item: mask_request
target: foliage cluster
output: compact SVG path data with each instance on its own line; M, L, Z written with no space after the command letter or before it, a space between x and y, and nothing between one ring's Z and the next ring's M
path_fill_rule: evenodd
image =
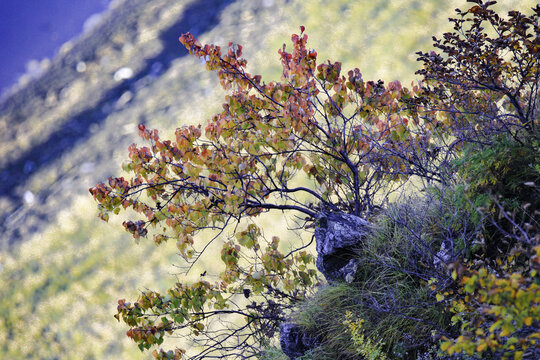
M540 315L537 308L540 298L538 271L540 267L538 260L540 236L538 219L540 194L538 165L539 161L537 130L513 138L499 137L493 141L492 147L480 150L470 157L468 162L456 162L458 171L467 181L468 186L463 196L467 200L465 204L475 219L482 219L480 228L476 234L477 245L462 262L456 265L452 272L453 284L445 287L438 293L437 299L446 302L452 314L452 324L460 326L459 336L444 339L441 345L442 351L448 354L465 354L479 358L509 358L518 359L538 356L537 347L540 336L538 330Z
M201 45L190 33L179 38L191 53L204 60L208 69L217 71L222 87L229 92L222 110L211 119L203 132L199 125L177 129L175 141L161 140L157 131L139 127L141 137L151 145L130 147L130 161L123 166L130 179L114 178L89 190L99 204L102 220L129 207L141 216L123 223L136 240L152 232L156 245L173 239L189 268L213 241L220 241L229 226L234 226L234 235L222 243L221 259L225 268L214 283L203 280L190 284L178 283L165 294L146 290L135 303L119 300L117 318L131 327L127 334L143 350L162 343L166 334L182 333L202 348L193 358L242 354L244 358L260 356L260 349L276 335L277 327L303 299L296 317L322 344L311 352L315 358L355 358L359 353L384 351L387 357L413 359L426 353L442 337L441 356L464 352L471 356L520 356L536 342L538 288L537 257L538 241L538 144L539 27L540 5L530 17L513 10L505 20L492 10L493 1L470 0L476 4L453 19L454 31L434 40L438 52L419 53L424 81L408 90L400 82L364 81L358 68L342 75L340 62L317 63L317 51L308 48L304 28L292 37L293 51L279 50L284 73L281 82L264 83L259 75L248 74L240 45L231 43L224 51L216 45ZM277 210L296 213L298 227L312 228L320 212L345 212L380 222L375 232L357 249L360 268L353 284L332 284L309 299L308 295L317 281L311 254L301 247L286 253L280 249L277 236L267 241L254 221L264 213ZM388 206L394 196L417 187L428 193L414 213L411 205ZM181 358L186 351L154 350L157 359ZM201 244L195 239L201 230L214 231L214 240ZM358 321L347 322L347 310L364 321L361 332ZM240 315L239 321L225 320L227 315ZM514 169L513 159L526 167ZM484 30L489 25L494 37Z
M382 344L380 342L374 343L371 339L367 339L363 333L362 325L364 320L360 318L354 319L351 312L346 312L346 319L343 324L347 326L350 330L352 339L356 349L360 355L369 360L373 360L378 359L383 360L387 360L387 357L381 349Z
M483 266L476 270L466 269L459 279L459 287L456 292L450 291L438 295L438 299L442 300L446 295L452 299L451 311L455 314L452 318L452 323L461 325L460 335L454 340L447 339L441 343L441 350L450 355L457 353L463 353L481 358L504 358L522 359L527 350L536 348L540 338L538 330L540 293L538 286L534 279L537 275L537 270L530 270L539 267L538 257L540 252L540 246L534 247L534 256L529 257L530 263L526 264L527 269L520 269L514 272L505 271L501 276ZM515 251L507 259L508 263L501 269L508 269L509 263L515 261L521 254Z
M540 76L538 54L540 50L538 22L540 7L533 9L534 15L528 17L516 11L510 11L508 20L503 19L489 8L490 3L479 3L461 16L474 13L473 17L452 20L457 30L466 22L470 23L469 29L459 35L445 35L444 42L436 40L436 46L449 57L436 60L439 66L430 77L450 83L450 96L458 99L468 93L481 90L483 95L489 97L492 111L478 112L473 104L467 105L475 120L473 141L467 142L461 159L454 162L457 175L466 186L463 194L464 206L480 227L475 233L476 246L452 267L452 281L443 285L436 299L447 303L453 315L452 324L459 325L459 332L451 338L444 336L440 348L445 355L462 354L475 358L537 358L538 324L539 279L537 271L540 236L538 222L540 194L538 165L540 158L538 123L539 115L538 88ZM505 118L501 118L501 109L513 109ZM494 36L486 34L484 27L492 28ZM474 46L463 45L467 38ZM475 57L464 57L474 52ZM461 73L456 77L452 71Z

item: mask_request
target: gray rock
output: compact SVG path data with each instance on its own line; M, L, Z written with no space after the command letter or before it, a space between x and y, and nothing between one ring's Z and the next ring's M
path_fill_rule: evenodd
M351 282L354 277L358 263L357 261L352 261L354 258L354 248L360 246L363 240L369 232L370 228L370 223L363 219L354 215L342 213L324 213L318 219L318 226L315 230L315 234L317 255L317 260L316 264L318 269L325 277L329 281L345 280Z
M452 244L448 241L443 241L441 245L440 249L435 255L433 261L434 265L436 269L444 269L447 265L455 260L453 254L453 248Z
M280 342L281 350L292 360L296 359L304 355L309 350L317 346L317 341L303 332L301 328L297 324L291 323L283 323L280 327Z
M354 281L358 266L360 264L360 260L356 259L350 259L348 263L343 267L339 270L342 279L344 279L347 283L351 283Z

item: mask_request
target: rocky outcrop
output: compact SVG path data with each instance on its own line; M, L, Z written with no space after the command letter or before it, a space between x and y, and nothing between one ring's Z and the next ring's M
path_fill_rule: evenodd
M325 213L318 216L318 226L315 231L317 258L316 264L319 271L324 275L328 282L340 281L353 282L360 261L355 255L355 249L361 245L370 229L370 223L359 217L350 214L340 213ZM317 340L305 333L299 325L288 322L281 325L280 334L280 343L282 351L292 360L296 359L317 346Z
M313 338L304 333L301 328L297 324L291 323L283 323L280 328L280 345L283 352L291 359L296 359L302 356L310 349L314 348L318 342Z
M352 282L359 262L354 255L354 248L360 246L368 233L370 228L370 223L363 219L354 215L342 213L324 213L318 219L318 226L315 231L317 258L316 264L318 269L325 277L329 282L336 281L343 281Z

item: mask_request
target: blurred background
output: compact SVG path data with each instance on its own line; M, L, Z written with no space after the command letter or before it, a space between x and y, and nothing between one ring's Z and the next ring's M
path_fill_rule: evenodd
M127 147L138 140L137 124L158 128L163 138L170 137L180 125L202 123L220 108L223 95L215 74L207 72L199 60L190 57L177 40L183 32L192 32L202 42L226 46L231 41L242 44L249 72L262 74L266 82L280 79L279 49L303 24L309 37L308 47L317 49L320 63L328 59L343 62L343 70L359 67L365 79L401 80L405 86L415 80L416 51L431 49L431 37L450 30L447 18L455 15L454 9L468 7L466 0L406 0L400 1L320 0L1 0L0 5L0 219L0 359L147 359L150 355L139 351L124 335L126 329L113 318L118 298L134 299L145 288L163 291L179 280L178 257L173 243L158 248L149 240L136 245L131 237L122 231L122 216L107 223L99 221L88 188L113 175L121 175L120 165L127 157ZM500 0L498 6L503 13L513 8L529 13L534 0ZM287 221L273 219L273 234L288 239Z
M99 21L102 12L106 10L111 0L81 0L77 1L63 0L52 0L38 1L22 0L18 1L10 0L0 2L0 47L4 55L1 61L0 82L0 92L4 91L24 73L35 76L41 67L40 61L49 61L60 48L62 44L81 34L89 31Z

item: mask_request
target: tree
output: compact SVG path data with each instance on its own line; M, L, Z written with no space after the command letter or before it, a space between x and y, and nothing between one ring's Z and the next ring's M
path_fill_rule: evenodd
M189 263L197 260L207 244L198 247L194 237L202 229L217 230L216 240L231 223L241 224L241 219L255 219L259 214L272 210L286 210L300 214L302 222L314 222L321 211L344 211L364 217L385 202L389 193L396 190L396 185L415 173L435 180L440 175L418 153L429 146L428 136L417 137L410 124L419 122L416 108L405 102L418 89L408 90L396 81L386 86L381 82L365 82L357 68L342 76L340 63L316 64L317 52L306 49L307 34L292 35L293 51L280 50L284 81L265 84L260 76L247 73L241 45L230 44L225 55L218 46L208 45L202 46L189 34L181 35L180 40L192 54L205 59L208 70L217 70L222 86L230 92L221 112L210 120L203 137L200 125L177 129L175 142L159 140L158 131L139 126L140 136L151 143L149 147L129 146L129 162L123 168L132 175L131 179L111 178L108 184L100 184L90 190L99 205L101 218L107 220L110 212L117 214L123 209L132 208L146 218L124 222L124 226L136 239L146 236L149 228L153 230L156 244L174 238L181 254ZM253 345L252 336L272 335L284 308L300 299L315 280L315 271L307 266L313 262L313 256L300 249L294 254L280 254L278 247L279 239L275 238L262 251L259 228L252 222L243 230L238 230L235 237L224 243L221 257L226 269L220 275L221 280L213 284L203 281L190 285L178 284L165 295L145 291L136 303L119 302L118 316L132 328L128 333L143 349L161 343L164 334L188 327L195 336L207 335L200 357L219 351L243 351ZM223 345L230 336L202 330L210 316L235 313L248 317L247 323L230 331L241 341L230 346ZM278 301L267 300L264 305L255 302L242 309L228 309L230 297L247 291L260 298L266 290ZM243 258L251 259L252 263L244 263Z
M472 20L454 20L456 33L445 34L444 42L435 39L435 44L444 54L420 53L425 81L407 90L398 80L390 83L364 81L358 68L342 74L340 62L317 63L317 52L306 47L308 38L302 26L300 34L292 35L292 52L287 52L285 45L279 52L283 69L282 81L265 83L260 76L247 73L241 45L231 43L224 51L217 45L202 45L190 34L181 35L180 41L192 54L204 60L209 70L217 71L222 87L228 91L222 111L211 118L203 132L201 126L177 128L175 141L159 139L158 131L139 126L139 133L149 146L129 146L129 161L123 167L130 178L116 177L89 190L99 204L101 219L108 220L109 214L131 208L141 216L123 223L136 240L152 232L156 245L174 239L181 255L191 267L210 244L200 242L196 235L203 230L214 232L211 242L222 241L221 259L225 268L214 283L202 280L192 284L178 283L164 294L146 290L135 303L119 300L117 318L131 327L127 334L144 350L162 343L166 334L180 334L202 347L193 358L217 357L240 353L245 358L257 356L261 345L272 338L290 308L307 295L318 278L313 266L313 256L302 247L285 254L280 251L278 238L264 239L256 222L260 214L276 210L294 214L299 226L308 229L315 226L321 213L343 212L366 218L383 209L393 193L398 193L416 179L430 186L444 186L456 181L453 162L467 143L486 144L495 132L506 132L518 140L520 131L534 131L538 88L538 20L540 6L530 18L514 12L509 20L502 20L488 8L493 4L475 0L476 5L462 15L470 15ZM155 358L180 358L185 350L154 350ZM501 39L487 37L481 25L485 19L491 22ZM536 39L526 30L535 23ZM227 229L232 229L233 236L223 241ZM242 322L226 319L235 314ZM462 25L470 21L472 25L467 31Z
M419 87L408 90L396 81L386 86L381 82L364 81L357 68L342 76L340 62L316 65L317 52L306 48L307 37L302 26L300 35L292 35L293 51L280 50L283 73L282 82L263 83L260 76L246 73L246 60L241 58L242 46L230 43L225 55L217 45L201 45L189 34L181 35L180 40L192 54L204 59L209 70L217 70L221 85L230 92L221 112L210 120L203 135L200 126L183 127L176 131L176 141L160 140L158 131L139 126L140 137L151 143L149 147L129 146L129 162L123 168L132 175L130 179L110 178L108 185L100 184L90 190L99 205L101 218L107 220L110 212L117 214L123 209L132 208L145 218L124 222L124 227L137 239L145 236L152 228L156 245L173 238L184 260L194 263L208 244L198 245L193 237L201 230L217 230L216 240L231 223L242 224L243 219L250 220L246 228L224 243L221 257L226 267L215 284L202 281L189 285L179 283L165 295L145 291L136 303L119 301L117 317L132 327L128 335L145 348L162 343L164 334L188 328L197 340L206 335L202 342L205 348L197 357L203 357L218 351L257 351L251 338L262 335L271 336L282 318L283 310L303 297L315 280L312 255L301 249L286 255L278 250L279 239L273 238L265 250L261 249L260 230L252 220L262 213L273 210L296 212L304 224L313 223L321 211L346 212L359 216L367 216L387 201L387 197L414 174L433 180L440 180L440 174L430 164L426 151L431 144L427 133L417 134L420 122L417 107L410 101ZM247 317L247 323L225 333L203 330L212 316L234 313ZM264 290L272 297L262 303L255 301L242 308L231 309L231 296L252 294L254 299L264 300ZM232 333L239 343L225 345ZM157 357L180 356L179 349L175 354L158 353Z

